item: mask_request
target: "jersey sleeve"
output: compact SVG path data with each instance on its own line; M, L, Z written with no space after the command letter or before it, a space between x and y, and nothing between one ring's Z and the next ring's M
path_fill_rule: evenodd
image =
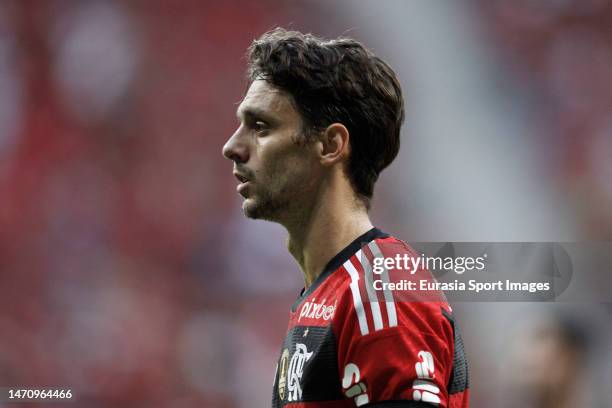
M338 311L344 315L338 328L338 366L344 396L351 401L351 406L358 407L368 404L367 407L449 407L448 386L453 366L453 328L451 322L444 316L443 305L437 302L381 302L375 305L366 301L359 305L348 290L343 307ZM378 314L383 317L377 326L372 316ZM391 308L394 309L395 318L390 318ZM358 313L364 317L360 323Z

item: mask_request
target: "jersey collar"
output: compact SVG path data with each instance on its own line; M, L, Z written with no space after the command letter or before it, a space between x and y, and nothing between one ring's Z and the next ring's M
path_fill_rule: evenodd
M368 231L357 238L332 258L327 264L320 275L315 280L307 290L302 289L300 294L292 306L292 312L295 312L300 303L307 297L316 290L319 285L333 272L337 270L345 262L363 246L376 239L389 237L389 234L386 233L377 228L373 228Z

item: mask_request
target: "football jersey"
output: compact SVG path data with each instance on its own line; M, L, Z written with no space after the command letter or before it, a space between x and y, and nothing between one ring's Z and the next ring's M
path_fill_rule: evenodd
M276 370L273 390L272 407L313 408L357 407L440 407L459 408L468 407L469 389L467 364L462 342L450 306L441 292L395 291L382 283L399 282L409 276L422 278L426 274L433 279L428 271L420 270L414 275L394 269L382 267L374 259L407 255L416 256L414 250L403 242L374 228L358 238L333 258L310 287L301 294L291 308L287 333L283 342Z

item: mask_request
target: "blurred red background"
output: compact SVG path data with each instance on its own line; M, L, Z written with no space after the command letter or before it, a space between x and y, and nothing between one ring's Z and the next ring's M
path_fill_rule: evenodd
M406 240L437 239L609 240L612 236L612 80L612 4L608 1L466 1L445 5L384 3L377 7L360 2L190 1L5 1L0 5L0 386L58 386L73 389L80 407L247 407L269 405L275 361L286 323L287 311L302 285L299 270L285 251L283 229L243 219L230 164L221 157L221 147L236 126L235 109L244 91L245 48L264 31L279 25L328 36L349 35L364 41L397 67L408 102L402 154L381 181L373 212L375 223ZM504 325L518 306L470 304L458 307L472 369L473 403L475 407L500 406L499 352L505 341L482 347L492 323ZM464 167L450 160L465 149L483 159L474 174L494 173L494 179L472 180L485 191L477 196L464 191L462 179L443 176L461 172ZM610 326L609 306L587 304L585 314L602 317L605 328ZM479 140L461 137L478 133L500 150L473 150ZM488 205L486 195L502 200L503 214L483 213L478 207L496 208L495 199ZM453 210L438 197L441 190L451 192ZM441 154L420 162L417 156L430 151ZM527 215L522 208L542 208Z

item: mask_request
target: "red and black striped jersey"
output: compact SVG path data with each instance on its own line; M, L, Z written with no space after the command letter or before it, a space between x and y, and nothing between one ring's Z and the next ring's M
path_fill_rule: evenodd
M449 305L441 292L429 292L425 295L414 292L397 293L381 283L398 282L407 276L399 271L383 268L372 268L375 258L408 254L415 257L414 251L407 244L374 228L358 238L333 258L312 285L300 295L291 309L287 334L283 343L275 374L272 407L313 408L357 407L433 407L468 408L469 389L467 364L461 339ZM432 279L428 271L418 271L426 274Z

